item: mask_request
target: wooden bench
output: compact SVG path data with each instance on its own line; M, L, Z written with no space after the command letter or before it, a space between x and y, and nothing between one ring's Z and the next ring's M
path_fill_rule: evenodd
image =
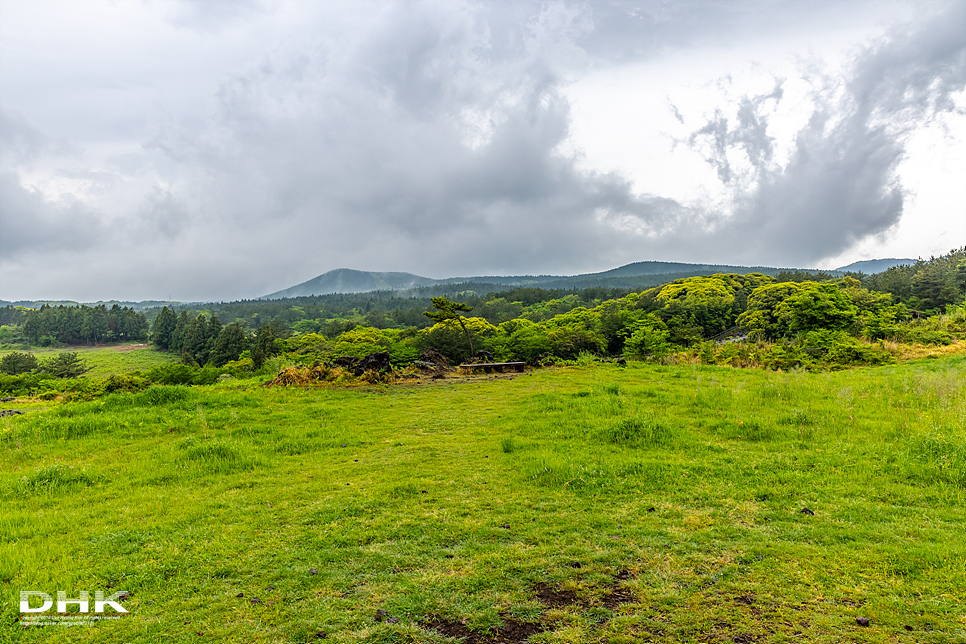
M484 370L485 373L492 373L494 370L501 374L505 368L511 368L518 372L523 372L527 362L503 362L501 363L481 363L463 364L459 365L461 369L466 369L471 370L479 368Z

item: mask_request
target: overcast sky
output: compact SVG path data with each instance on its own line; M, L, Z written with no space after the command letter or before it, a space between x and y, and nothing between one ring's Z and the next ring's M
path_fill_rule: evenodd
M224 300L260 296L337 268L411 272L430 277L489 274L576 274L647 260L830 268L860 259L938 255L966 242L966 1L759 0L535 2L388 2L188 1L0 1L0 298Z

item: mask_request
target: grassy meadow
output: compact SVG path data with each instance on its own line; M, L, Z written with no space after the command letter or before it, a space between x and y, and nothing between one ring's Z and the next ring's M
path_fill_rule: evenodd
M891 366L826 373L781 373L720 367L595 364L542 369L523 374L453 378L421 384L366 387L265 388L256 380L232 380L205 387L161 387L35 410L19 402L1 405L29 412L0 420L0 642L516 642L581 644L651 642L966 642L966 360L961 355ZM17 623L20 590L65 591L126 590L128 617L87 627L24 628Z
M94 378L105 378L115 374L129 373L138 370L145 371L156 366L178 362L180 356L153 348L150 344L117 344L102 346L72 345L64 347L50 348L32 348L28 351L42 361L53 357L62 352L76 352L81 360L92 369L84 375ZM0 349L0 358L13 351Z

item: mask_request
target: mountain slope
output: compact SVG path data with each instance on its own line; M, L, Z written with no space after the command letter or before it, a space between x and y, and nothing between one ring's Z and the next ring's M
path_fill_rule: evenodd
M257 299L272 299L341 293L357 293L381 290L406 290L419 287L467 283L509 286L534 286L563 289L597 286L630 288L651 286L683 277L714 274L718 272L743 273L758 272L773 275L784 269L768 267L747 267L728 265L694 264L671 262L643 261L600 272L570 276L539 275L495 276L475 276L435 279L402 272L372 272L349 269L335 269L300 284L263 296Z
M887 258L885 259L879 259L860 261L835 269L835 271L846 272L861 272L867 274L876 274L898 265L913 265L918 261L914 259L907 259Z
M440 281L403 272L370 272L341 268L327 272L303 283L263 296L258 299L275 299L336 293L352 293L385 290L403 290L421 286L427 286L439 283Z

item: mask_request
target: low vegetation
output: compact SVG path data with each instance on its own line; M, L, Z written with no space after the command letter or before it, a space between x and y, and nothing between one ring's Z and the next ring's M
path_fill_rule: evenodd
M960 536L966 516L966 361L960 356L841 372L794 373L701 366L590 363L510 375L465 377L423 385L269 387L241 378L199 387L156 386L4 419L0 431L0 586L3 596L0 629L21 642L313 642L459 642L480 642L499 632L505 641L556 642L953 642L966 640L966 549ZM109 590L128 590L129 618L82 628L17 628L16 599L19 589Z

